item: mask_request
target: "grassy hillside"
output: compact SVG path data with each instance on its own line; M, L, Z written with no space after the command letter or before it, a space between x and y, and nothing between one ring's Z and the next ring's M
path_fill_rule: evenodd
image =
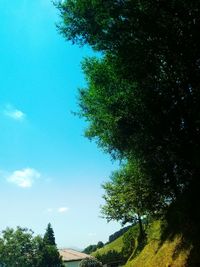
M134 251L125 266L128 267L183 267L187 266L187 260L191 250L192 246L187 246L183 247L183 239L182 235L176 235L172 238L167 238L162 241L162 225L161 221L154 221L148 231L148 237L146 246L145 246L138 255Z
M181 236L177 236L171 241L167 241L160 245L160 241L154 240L148 243L138 256L131 260L131 259L127 262L126 267L182 267L186 266L188 256L190 252L190 250L185 250L178 251L177 249L181 243Z
M114 250L118 252L122 252L121 251L123 247L123 236L121 236L112 242L99 249L92 253L93 257L94 256L97 254L101 254L99 255L106 254L110 251Z
M199 247L195 243L194 236L192 242L183 237L183 234L178 233L172 235L170 232L166 233L166 221L157 220L151 223L151 224L147 229L147 238L145 246L142 248L135 239L135 245L132 254L129 259L125 265L125 267L196 267L200 266L200 251ZM93 257L98 254L102 255L114 250L121 253L124 245L123 240L123 235L114 241L106 245L102 248L93 253ZM195 235L197 241L198 239L198 235Z

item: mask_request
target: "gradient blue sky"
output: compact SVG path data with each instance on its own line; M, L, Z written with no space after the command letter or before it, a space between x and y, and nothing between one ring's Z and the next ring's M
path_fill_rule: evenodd
M113 164L108 156L104 154L92 143L83 137L83 131L86 126L84 122L70 112L77 110L77 88L85 85L80 65L82 58L93 53L87 48L80 48L67 43L56 31L55 22L59 20L57 11L50 0L18 0L12 1L0 0L0 137L0 231L8 227L14 227L18 225L30 228L37 234L43 234L48 223L51 222L55 233L57 243L59 247L76 247L83 248L100 240L107 241L109 235L121 227L118 223L108 223L100 217L99 206L103 203L102 196L103 192L100 185L108 179L110 172L117 168L117 164Z

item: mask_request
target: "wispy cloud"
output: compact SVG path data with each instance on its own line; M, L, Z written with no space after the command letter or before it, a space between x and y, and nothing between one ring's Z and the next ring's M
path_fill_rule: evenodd
M13 106L9 104L7 105L6 105L3 112L5 116L9 117L17 121L23 121L25 119L26 115L25 113L18 109L17 109Z
M67 207L62 207L58 208L58 210L59 213L64 213L68 211L70 209Z
M7 177L7 181L16 185L23 188L28 188L32 187L33 184L35 180L39 178L41 175L37 170L30 168L25 168L27 169L17 170L12 173Z
M54 208L47 208L45 211L45 213L50 213L48 214L52 213L54 214L57 213L64 213L68 212L69 208L67 207L62 206L64 207Z

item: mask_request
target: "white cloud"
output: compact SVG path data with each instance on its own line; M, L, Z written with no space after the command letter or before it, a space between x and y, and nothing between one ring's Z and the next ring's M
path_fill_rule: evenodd
M7 177L7 181L11 183L15 184L20 187L24 188L28 188L32 187L33 184L35 180L41 176L41 174L37 171L35 169L27 168L26 169L18 170L14 171L12 174Z
M11 118L17 121L23 121L25 119L26 115L25 113L9 104L8 106L7 104L3 112L6 116Z
M62 207L58 208L58 210L59 213L64 213L68 211L70 209L67 207Z

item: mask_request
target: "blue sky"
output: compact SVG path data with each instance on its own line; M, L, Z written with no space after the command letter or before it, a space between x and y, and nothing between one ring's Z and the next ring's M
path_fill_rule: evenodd
M30 228L37 234L43 234L48 223L51 222L55 233L57 243L59 247L76 247L83 248L100 240L107 241L109 235L120 228L119 224L114 222L107 224L106 220L100 218L99 206L103 203L101 184L108 179L110 172L117 168L117 164L113 164L109 156L104 154L92 143L83 137L85 122L71 113L77 110L77 88L84 86L84 80L80 64L82 58L92 54L89 48L79 48L68 43L57 33L55 24L59 19L56 9L50 0L18 0L12 1L0 0L0 136L0 211L1 215L0 230L18 225Z

